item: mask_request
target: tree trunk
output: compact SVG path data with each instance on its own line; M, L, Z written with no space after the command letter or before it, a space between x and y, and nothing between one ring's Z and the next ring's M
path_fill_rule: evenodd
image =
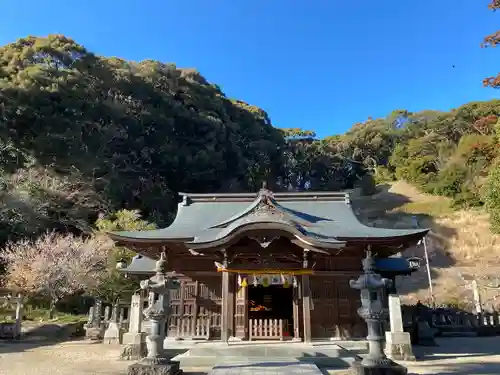
M54 297L50 299L52 300L51 301L49 311L49 316L48 316L50 320L54 319L54 317L56 310L56 305L59 299Z

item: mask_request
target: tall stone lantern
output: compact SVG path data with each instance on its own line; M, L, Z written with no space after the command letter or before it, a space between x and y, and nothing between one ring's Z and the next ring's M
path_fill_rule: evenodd
M164 344L166 328L166 323L170 315L170 301L169 294L170 290L179 288L179 284L178 280L166 276L166 267L167 263L165 253L162 253L156 264L156 274L149 279L141 281L140 285L141 289L157 294L159 296L157 300L144 311L144 316L151 321L150 332L146 339L148 342L148 352L147 356L138 362L128 367L128 375L180 375L182 372L179 367L179 362L172 361L167 355L165 351Z
M384 347L385 337L383 330L383 322L388 316L388 309L384 308L382 300L383 296L383 289L391 287L392 281L388 279L383 278L378 274L374 272L375 266L375 262L369 250L368 250L365 258L362 262L364 273L356 280L351 280L349 284L351 288L360 290L361 294L361 306L357 311L360 317L365 320L368 330L367 340L369 344L369 353L361 359L353 362L350 369L350 374L361 375L407 375L407 368L393 361L385 355L383 345Z

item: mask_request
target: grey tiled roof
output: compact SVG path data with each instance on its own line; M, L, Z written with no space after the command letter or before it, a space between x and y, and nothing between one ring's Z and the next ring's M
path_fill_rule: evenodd
M221 241L237 231L256 224L264 224L281 228L295 235L326 247L343 244L350 241L377 241L388 239L411 237L423 237L429 229L385 229L365 226L356 217L351 207L348 194L335 192L327 193L314 192L273 194L265 189L257 194L221 194L217 195L197 194L183 194L184 200L179 204L176 218L169 227L157 230L121 232L110 233L113 239L123 242L182 242L193 247L200 244L205 244Z

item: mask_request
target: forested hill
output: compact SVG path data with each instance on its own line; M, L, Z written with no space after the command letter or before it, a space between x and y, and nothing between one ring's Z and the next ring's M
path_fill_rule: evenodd
M481 206L489 196L495 204L495 189L485 189L487 181L496 179L493 166L497 156L496 128L500 111L500 101L467 104L450 112L426 111L414 113L399 109L380 119L369 119L362 123L353 125L347 133L318 140L312 131L300 129L277 129L263 110L241 101L228 98L216 84L211 84L194 69L183 69L171 64L154 61L135 62L97 56L69 38L54 35L46 38L28 37L0 48L0 150L1 182L0 240L39 233L47 229L86 231L99 215L114 212L120 208L139 209L145 217L163 225L169 222L176 208L177 192L257 191L265 180L276 190L340 190L361 184L367 194L372 190L371 175L380 182L392 179L404 179L431 193L451 197L457 206Z
M361 124L356 124L344 135L333 140L342 152L372 168L378 181L397 180L405 180L416 185L425 192L450 197L456 207L482 206L489 198L495 198L488 195L488 176L498 155L498 143L497 138L500 127L498 120L500 113L500 100L493 100L488 102L469 103L447 112L431 111L431 110L413 113L403 110L394 111L384 119L370 119Z
M296 129L276 130L265 111L241 101L228 98L217 85L211 84L194 69L182 69L170 64L154 61L135 62L97 56L69 38L54 35L46 38L28 37L0 48L0 154L2 203L0 214L0 240L35 234L50 228L75 231L88 230L99 214L114 212L120 208L139 209L145 217L163 225L170 220L176 207L176 192L257 191L265 179L277 190L312 188L321 190L350 188L364 174L360 166L343 158L326 144L314 141L314 134Z

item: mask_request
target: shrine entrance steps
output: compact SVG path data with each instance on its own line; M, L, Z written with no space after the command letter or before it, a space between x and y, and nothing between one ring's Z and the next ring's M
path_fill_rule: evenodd
M325 374L315 365L310 363L288 362L269 362L249 363L225 365L217 365L206 375L321 375Z
M326 341L307 344L299 342L292 342L260 341L258 342L232 342L228 344L219 342L208 342L198 343L192 346L185 352L176 356L172 359L180 362L181 368L211 368L215 371L233 368L232 374L240 374L233 369L253 368L255 374L284 374L284 372L268 372L280 366L284 369L288 368L286 373L293 374L292 363L295 369L306 368L313 369L318 367L332 369L347 369L356 356L367 352L367 341ZM224 375L223 371L208 373L214 375ZM315 374L308 370L304 375ZM251 372L241 372L241 374L251 374ZM286 362L289 366L283 366ZM255 368L259 366L263 368Z

